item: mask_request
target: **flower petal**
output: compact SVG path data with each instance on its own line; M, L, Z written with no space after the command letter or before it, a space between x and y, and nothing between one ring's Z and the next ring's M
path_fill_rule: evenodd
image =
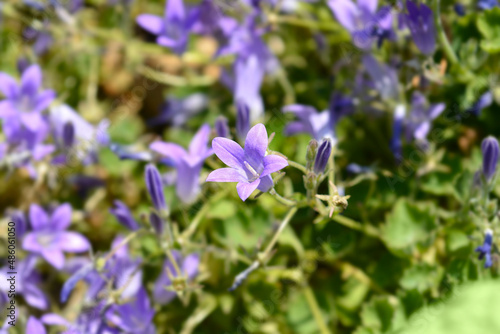
M254 190L256 190L260 183L260 179L257 179L251 183L243 182L238 183L237 186L237 191L240 198L244 201L251 195Z
M186 256L182 264L182 272L187 275L190 280L194 279L194 278L198 273L198 268L200 261L199 255L197 254L191 254L187 256Z
M177 175L176 192L178 196L182 202L188 204L193 202L196 198L198 194L200 189L199 182L199 175L201 170L202 164L200 163L197 165L192 166L186 162L187 161L183 159L179 161L177 168Z
M49 217L45 211L38 205L33 203L30 207L29 214L31 226L32 226L33 230L40 230L49 227Z
M255 167L261 164L264 158L268 145L268 138L266 129L263 124L259 123L250 129L247 135L245 142L244 153L245 151L245 160L248 160L251 166Z
M16 115L16 109L10 100L2 100L4 101L0 101L0 118L4 118L11 117Z
M339 22L348 30L352 32L356 29L357 25L357 19L360 14L359 10L353 2L349 0L329 0L327 4L330 8Z
M64 263L65 259L63 254L60 250L54 249L43 249L41 253L42 257L53 266L57 269L60 270L64 267Z
M48 301L46 297L43 293L38 287L33 284L30 283L25 285L23 288L23 292L22 293L24 298L28 304L36 308L44 310L48 307Z
M51 220L51 226L60 231L66 229L71 223L72 208L71 207L68 203L66 203L61 205L52 213Z
M218 137L213 139L212 143L212 147L215 153L220 160L230 167L237 168L243 168L243 162L245 153L243 149L240 145L233 141L226 138Z
M162 33L164 29L164 20L163 18L156 15L148 14L142 14L138 16L136 20L137 24L147 31L155 35L158 35Z
M26 330L26 334L27 333L46 334L47 333L45 328L42 323L38 319L33 316L30 316L27 322Z
M165 142L159 141L157 141L150 144L150 149L160 154L172 159L174 163L178 163L178 161L184 157L187 153L184 148L179 145L172 143Z
M268 175L266 176L261 178L260 181L261 181L257 189L263 192L266 192L270 190L273 186L274 185L272 179L270 175Z
M199 156L203 156L208 149L207 144L208 146L208 141L210 133L211 130L209 125L208 124L204 124L198 131L191 141L190 145L189 146L189 153L190 155Z
M30 130L34 132L41 128L44 124L43 120L40 114L38 113L33 112L31 113L21 113L20 117L23 124Z
M287 166L288 166L288 163L286 159L278 155L269 155L264 157L264 169L261 174L261 178L270 174L278 171L282 169Z
M52 90L46 90L36 96L33 112L41 112L50 106L50 105L55 98L56 96L55 92Z
M18 96L19 92L19 88L17 83L15 79L7 74L5 73L0 73L0 91L3 95L9 99L14 99Z
M237 169L231 168L221 168L211 172L208 176L206 180L206 182L246 182L248 181L245 174L244 176L241 171Z
M80 234L75 232L61 232L55 241L57 248L63 251L70 252L82 252L86 251L90 248L90 244L87 239Z
M23 72L21 80L21 94L26 95L31 97L36 95L41 85L42 81L42 74L41 70L39 66L35 64L30 66Z

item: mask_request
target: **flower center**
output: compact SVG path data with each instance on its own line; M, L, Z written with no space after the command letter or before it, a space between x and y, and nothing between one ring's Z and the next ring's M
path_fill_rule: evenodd
M24 112L28 112L32 111L32 102L30 96L26 95L22 95L18 101L17 102L17 108L22 111Z
M50 246L52 243L54 239L54 238L52 235L48 234L42 234L37 237L37 239L38 243L43 246L46 247Z
M249 177L249 182L253 182L259 178L260 176L260 174L246 161L244 161L244 165L245 167L252 176L253 177Z

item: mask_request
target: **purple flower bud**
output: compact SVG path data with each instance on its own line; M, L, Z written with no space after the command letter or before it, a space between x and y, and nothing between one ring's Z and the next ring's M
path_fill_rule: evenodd
M62 134L64 146L67 148L69 148L73 146L75 137L75 131L73 123L67 121L64 125L63 130L63 134Z
M110 212L115 216L119 223L123 225L125 227L131 230L137 230L139 227L139 225L133 217L129 209L123 202L119 200L115 200L114 203L115 207L110 209Z
M149 218L150 223L153 228L158 235L162 235L163 233L164 227L164 223L160 216L158 216L155 212L151 212Z
M481 148L483 155L483 166L482 170L485 177L488 181L492 178L495 173L498 161L500 148L497 139L491 136L486 137L481 144Z
M244 103L242 102L238 102L237 105L237 111L236 130L237 134L240 139L241 140L245 140L245 139L250 128L250 110L248 106Z
M315 174L319 174L323 173L329 160L332 148L332 144L330 139L326 139L319 146L314 165L314 172Z
M145 172L145 179L147 188L154 206L157 210L162 211L167 209L163 190L163 186L161 176L157 168L152 164L147 164Z
M216 121L215 123L215 127L217 135L217 137L220 137L229 138L230 134L228 125L228 121L225 117L221 116L219 116Z

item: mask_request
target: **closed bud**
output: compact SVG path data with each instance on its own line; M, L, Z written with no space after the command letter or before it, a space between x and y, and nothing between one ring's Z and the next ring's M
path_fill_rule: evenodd
M309 143L306 154L306 166L308 170L311 170L315 160L318 147L318 142L314 139L312 139Z
M487 181L491 179L495 173L498 161L500 148L499 149L499 144L496 138L489 136L482 141L481 148L483 156L483 165L482 167L483 173Z
M158 211L163 211L167 209L164 194L162 181L161 176L157 168L152 164L147 164L145 172L145 180L147 188L154 206Z
M332 148L332 144L330 139L325 139L320 145L317 152L316 157L314 164L314 173L319 174L323 173L324 172L329 160L331 153Z
M222 116L220 116L216 119L215 123L215 127L217 135L217 137L220 137L229 138L230 134L228 124L228 119Z
M304 184L306 189L309 190L314 190L316 186L316 175L313 173L308 173L308 174L303 176L304 180Z
M242 102L238 102L237 105L237 109L236 130L237 134L240 140L244 141L250 128L250 110L248 106L244 103Z
M158 235L162 235L164 230L164 222L155 212L151 212L149 217L149 221L151 225L155 231Z

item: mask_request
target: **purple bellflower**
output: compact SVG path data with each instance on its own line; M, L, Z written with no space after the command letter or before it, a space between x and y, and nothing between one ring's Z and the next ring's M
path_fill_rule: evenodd
M183 0L166 0L164 17L157 16L152 14L142 14L137 17L137 24L147 31L157 36L156 42L160 45L171 49L176 53L181 54L186 50L190 26L191 24L187 18Z
M350 0L329 0L328 5L338 20L352 35L354 45L364 50L369 49L375 40L379 48L386 39L391 40L395 39L395 34L392 28L392 24L393 20L390 6L381 7L377 12L377 0L358 0L356 4Z
M171 278L184 277L189 281L193 281L198 274L198 269L200 261L198 254L191 254L184 257L177 251L173 250L172 254L182 273L178 273L171 261L167 259L163 265L163 269L154 286L153 293L155 301L161 304L165 304L168 303L176 297L176 292L172 288L173 283Z
M427 145L427 140L426 138L431 128L432 121L440 115L445 109L445 104L443 103L433 104L429 105L425 97L420 92L414 92L412 96L412 100L410 113L405 125L406 138L409 142L413 139L424 145Z
M434 24L434 19L432 10L424 4L418 4L408 0L407 3L408 14L404 16L405 22L410 31L415 43L421 52L426 55L432 55L435 49L436 37L435 38L436 32Z
M155 334L156 332L153 322L155 311L151 304L146 291L142 286L134 297L132 297L132 301L124 304L113 306L107 317L110 321L120 328L124 333L137 334Z
M383 99L395 99L398 95L399 90L398 87L399 83L396 71L391 67L385 64L379 62L370 54L365 54L362 59L363 64L371 79L375 88L380 94Z
M176 191L178 197L185 203L191 203L196 200L200 190L199 177L204 162L214 151L208 147L208 143L210 132L210 126L206 123L198 131L192 140L187 151L182 147L177 144L159 141L153 142L149 147L154 151L172 160L175 166L177 172Z
M485 233L485 237L483 245L479 246L474 250L479 253L479 260L481 260L485 259L484 268L490 268L493 264L491 253L493 245L493 234L492 230L488 229Z
M135 219L133 218L132 214L126 204L119 200L116 200L112 203L114 203L114 207L110 209L110 211L123 226L133 231L139 229L139 225Z
M183 98L178 98L171 96L167 98L165 102L161 106L159 115L147 120L147 126L154 127L168 123L176 127L179 127L183 125L193 116L204 110L208 104L208 99L206 95L201 93L195 93Z
M35 271L35 267L37 262L37 257L29 254L28 257L17 263L16 290L16 295L22 295L27 304L33 307L44 310L48 308L49 302L47 298L38 286L42 279L38 272ZM9 292L10 286L9 281L6 280L12 275L6 273L11 271L7 266L0 269L0 291Z
M316 174L320 174L324 172L329 160L331 153L332 147L332 143L330 139L325 139L319 146L316 156L314 164L314 173Z
M211 172L205 181L212 182L238 182L237 187L237 191L240 198L244 201L249 197L254 190L258 189L263 192L269 191L273 186L273 182L271 174L280 170L289 165L286 159L277 155L266 155L266 151L268 147L268 138L266 129L263 124L257 124L249 130L245 143L244 150L240 145L233 141L226 138L217 137L212 142L212 146L216 155L231 168L222 168Z
M71 222L71 216L72 210L70 204L64 204L56 208L50 216L38 205L32 203L29 214L32 231L27 233L23 240L23 248L33 253L41 255L45 260L58 269L62 269L64 265L64 257L63 252L84 252L90 249L90 245L87 239L78 233L66 231Z
M48 107L55 97L54 90L41 90L42 82L42 73L39 65L32 65L24 71L22 75L20 84L17 84L15 79L4 73L0 73L0 90L6 99L0 102L0 118L5 120L10 119L14 119L19 120L21 124L32 132L36 132L44 126L44 121L41 112Z
M498 162L500 147L499 149L499 144L496 138L489 136L482 141L481 148L483 156L483 164L482 168L483 174L487 181L491 180L495 173Z

